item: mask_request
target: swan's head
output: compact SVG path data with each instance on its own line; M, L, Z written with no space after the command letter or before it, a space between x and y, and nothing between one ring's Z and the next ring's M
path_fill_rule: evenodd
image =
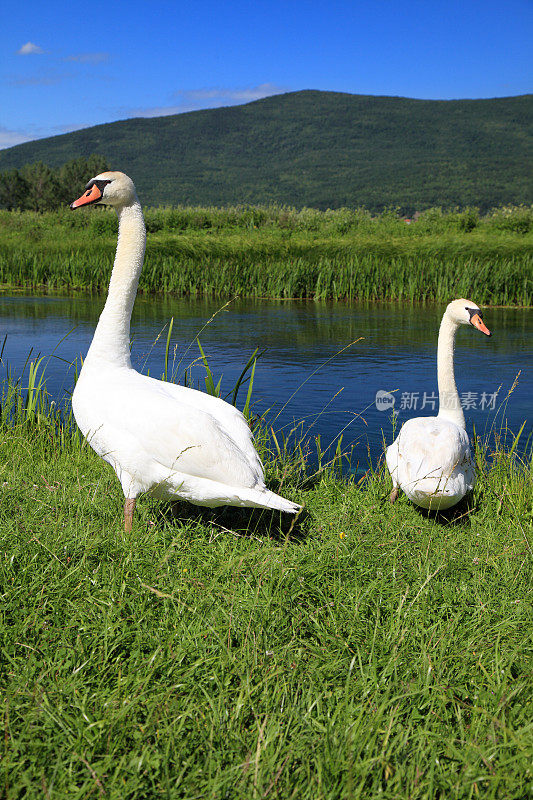
M486 335L491 337L491 333L484 323L482 312L478 306L470 300L464 299L458 299L451 302L447 307L445 315L458 325L465 324L471 325Z
M86 186L84 194L69 205L72 210L83 206L95 204L107 204L116 207L122 207L130 205L138 200L133 182L128 176L121 172L113 171L107 171L91 179Z

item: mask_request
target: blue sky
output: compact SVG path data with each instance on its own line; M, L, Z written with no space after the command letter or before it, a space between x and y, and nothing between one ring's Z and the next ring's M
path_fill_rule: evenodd
M137 116L154 116L251 101L268 95L308 88L378 95L397 95L429 99L476 98L522 94L531 91L533 12L532 0L419 0L400 2L393 0L308 0L163 2L139 0L91 0L87 2L26 0L11 4L0 31L2 58L0 69L0 147L110 121Z

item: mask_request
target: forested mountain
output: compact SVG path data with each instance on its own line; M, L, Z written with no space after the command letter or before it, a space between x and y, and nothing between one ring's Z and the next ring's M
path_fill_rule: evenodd
M480 100L435 101L314 91L301 91L274 96L244 105L156 118L139 118L105 124L0 150L0 171L40 161L57 169L71 159L99 154L114 168L127 172L135 180L142 202L150 205L264 203L273 201L301 207L333 208L364 205L372 210L399 205L405 213L434 206L478 206L482 211L500 204L533 202L528 166L531 162L532 95Z

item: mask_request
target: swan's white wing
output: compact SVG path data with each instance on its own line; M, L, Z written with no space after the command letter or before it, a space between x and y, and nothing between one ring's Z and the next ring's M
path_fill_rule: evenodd
M84 423L80 426L97 452L111 462L116 462L130 475L147 474L147 461L153 461L166 469L219 482L224 484L251 487L264 484L263 469L253 445L251 434L244 418L237 410L221 401L205 404L203 393L191 390L186 393L177 393L168 389L174 385L144 377L133 371L123 374L109 374L97 384L92 375L91 380L90 416L95 422L84 418Z
M200 391L173 383L160 381L146 376L138 375L146 384L156 384L159 391L163 391L178 402L193 408L202 410L214 417L225 431L229 434L247 459L254 470L264 470L254 445L253 437L246 418L238 409L221 399Z
M399 451L403 458L409 465L409 472L412 478L422 478L437 472L449 473L462 463L466 455L470 455L468 437L465 430L450 422L436 417L409 419L403 426L400 433Z
M453 423L436 417L409 419L404 425L394 443L388 448L386 458L388 467L395 484L401 487L407 495L416 502L428 506L423 501L425 497L446 498L450 501L450 505L462 498L475 484L475 475L466 431Z

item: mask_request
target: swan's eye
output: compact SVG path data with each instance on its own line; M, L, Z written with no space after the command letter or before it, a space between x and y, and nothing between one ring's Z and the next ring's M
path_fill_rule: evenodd
M86 190L91 190L95 184L101 192L102 194L106 185L112 182L110 179L101 179L97 180L93 179L85 186Z

